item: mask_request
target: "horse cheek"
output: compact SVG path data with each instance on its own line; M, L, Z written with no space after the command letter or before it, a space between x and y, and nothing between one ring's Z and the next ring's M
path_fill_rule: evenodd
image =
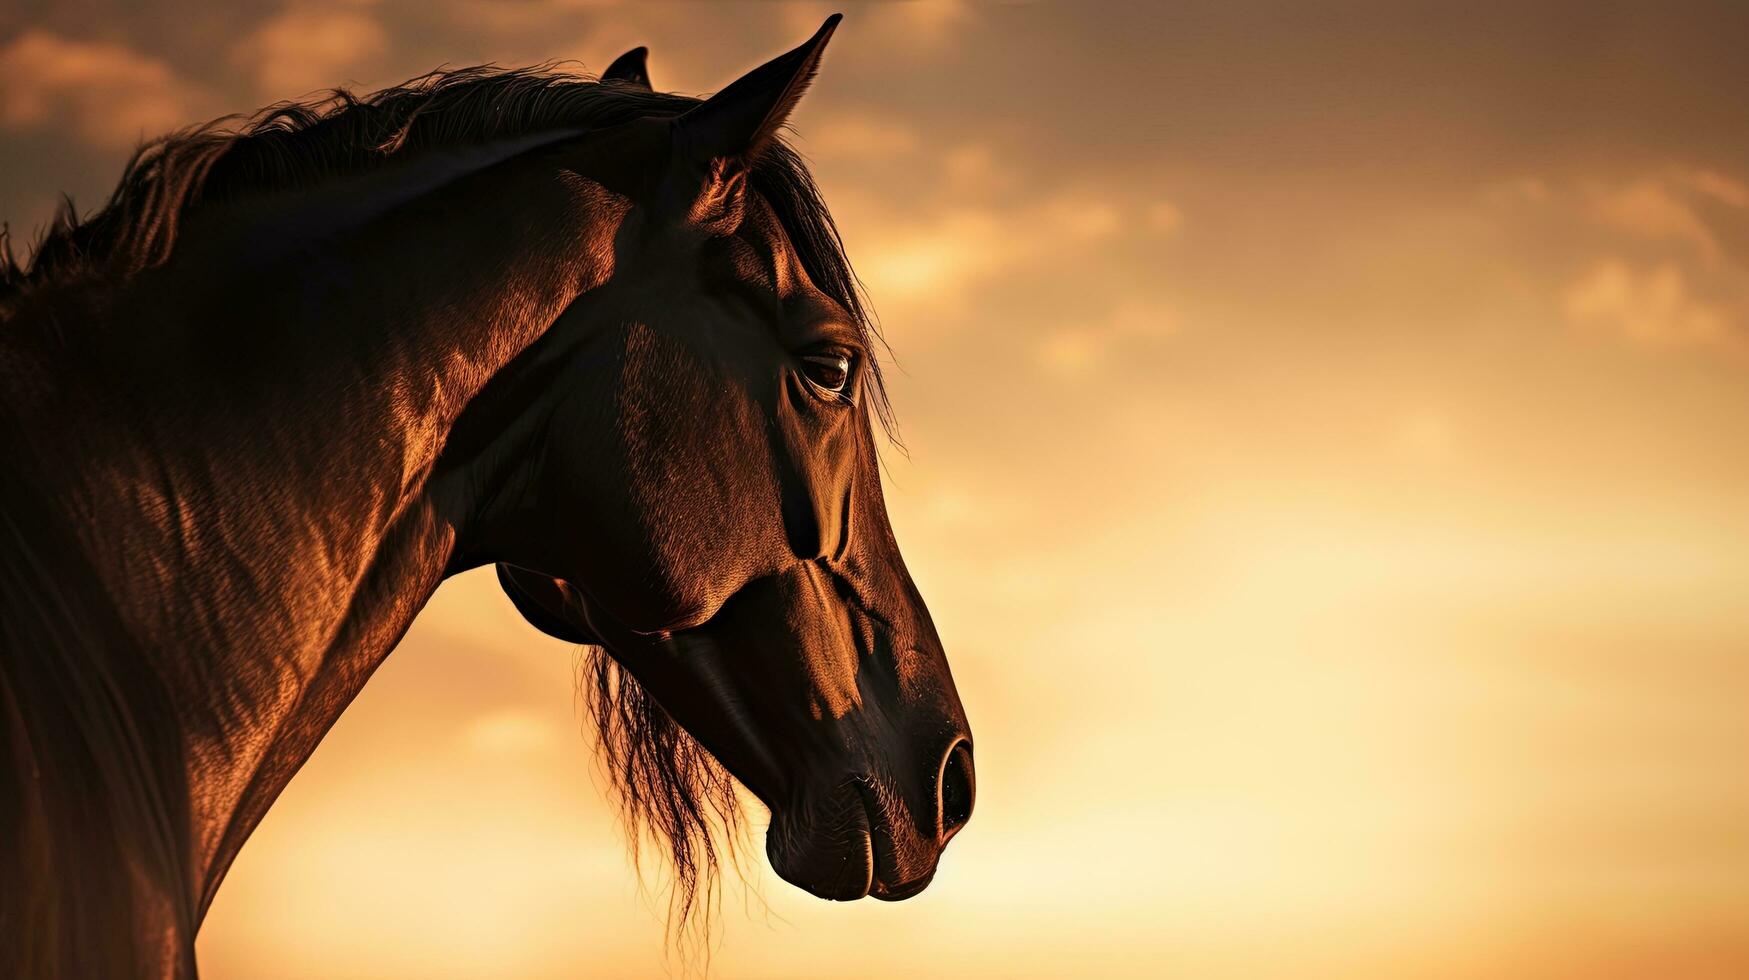
M816 396L786 388L786 397L777 409L778 444L772 448L777 459L784 528L793 558L810 561L833 558L842 552L846 542L850 490L855 461L854 418L847 413L836 413L823 417L808 412L797 400Z

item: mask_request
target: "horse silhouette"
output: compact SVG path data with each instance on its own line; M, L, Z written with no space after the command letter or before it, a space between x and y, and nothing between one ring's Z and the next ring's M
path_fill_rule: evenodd
M944 847L971 815L974 787L969 729L932 621L903 563L883 504L873 427L887 420L871 325L833 223L805 166L779 136L839 19L832 16L812 39L702 100L651 91L642 48L624 55L598 80L550 68L440 71L374 94L276 106L242 124L209 124L142 147L104 208L82 221L67 207L26 262L0 261L0 976L15 977L194 977L194 935L224 875L252 830L445 577L492 562L507 596L536 629L599 650L586 681L624 811L669 846L683 915L718 862L713 821L732 818L737 780L772 811L765 851L779 876L825 899L906 898L928 885Z

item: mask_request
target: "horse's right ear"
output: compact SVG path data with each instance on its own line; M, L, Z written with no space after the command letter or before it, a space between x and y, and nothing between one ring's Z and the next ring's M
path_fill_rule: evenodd
M652 90L652 85L647 68L648 47L640 46L626 52L614 60L599 78L604 82L617 82L646 90Z
M721 161L750 162L774 139L817 71L823 51L842 16L833 13L807 42L746 74L703 103L682 114L676 121L678 147L696 163L708 167Z

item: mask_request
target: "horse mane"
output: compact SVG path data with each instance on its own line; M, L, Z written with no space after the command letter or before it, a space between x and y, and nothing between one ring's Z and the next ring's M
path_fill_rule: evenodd
M475 145L563 129L600 130L645 116L675 116L700 103L698 98L599 81L557 62L510 70L489 65L435 70L398 85L361 95L341 87L309 100L281 102L250 116L227 116L146 142L134 151L106 205L82 218L68 195L23 262L14 254L8 233L0 229L0 322L8 318L29 295L57 286L121 281L170 260L184 220L201 208L362 174L429 149ZM833 220L802 157L781 138L763 149L751 168L750 185L771 206L814 284L848 311L868 350L886 349ZM877 360L871 356L870 403L888 435L897 437Z
M642 846L646 838L661 847L674 880L668 896L669 938L706 939L718 896L716 887L724 859L740 871L738 849L744 841L745 822L734 778L635 681L601 646L585 646L577 658L577 690L595 729L602 768L614 790L634 866L641 868ZM687 927L696 924L699 928L689 936Z
M186 219L205 208L362 174L425 150L473 145L564 129L599 130L641 117L679 115L701 100L600 81L553 63L519 70L484 66L438 70L366 95L339 88L311 101L279 103L249 117L228 116L147 142L134 151L106 204L81 218L69 196L23 262L15 258L4 230L0 232L0 323L13 319L23 306L53 305L85 289L114 285L171 260ZM702 911L706 927L722 858L734 860L742 819L733 778L602 650L588 650L579 665L578 690L587 704L635 858L645 838L662 846L676 879L669 900L671 931ZM832 218L801 156L783 141L774 139L753 163L749 185L769 203L814 284L849 312L869 351L868 401L891 438L895 433L874 350L881 340ZM0 717L13 715L22 692L9 668L0 672ZM20 787L7 786L1 800L11 810ZM47 637L5 637L32 647ZM10 768L33 760L0 759ZM11 737L11 752L26 751Z

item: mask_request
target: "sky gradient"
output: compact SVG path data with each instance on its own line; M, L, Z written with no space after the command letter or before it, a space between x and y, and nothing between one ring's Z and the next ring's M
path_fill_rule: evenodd
M371 89L443 65L575 59L590 72L645 43L656 87L703 94L802 40L835 8L847 16L793 122L897 355L890 387L909 455L888 451L888 500L905 554L938 623L978 742L979 808L927 893L903 905L819 903L775 878L754 839L750 900L729 884L711 970L718 977L1720 977L1749 975L1749 90L1749 6L1544 3L1516 11L1415 3L653 3L445 0L404 3L33 0L0 8L0 210L24 240L65 191L95 207L139 136L344 83ZM523 624L486 571L448 582L244 849L200 935L209 978L646 976L663 970L661 898L640 895L572 697L572 652Z

